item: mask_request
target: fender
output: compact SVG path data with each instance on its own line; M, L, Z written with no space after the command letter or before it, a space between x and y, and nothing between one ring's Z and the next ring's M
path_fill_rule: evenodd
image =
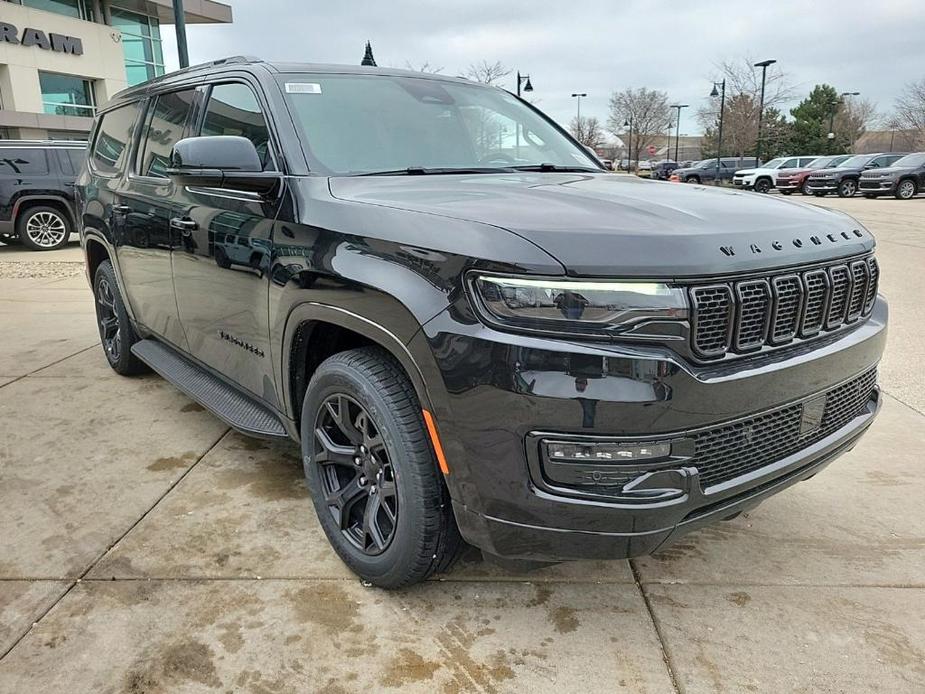
M51 201L60 203L64 205L67 212L72 229L76 229L76 216L74 210L74 203L62 195L50 194L28 194L17 198L13 204L12 211L11 220L15 225L20 208L23 203L34 201L45 202Z
M123 298L123 303L131 321L137 327L137 321L124 285L117 255L113 245L101 230L92 227L84 227L81 233L81 243L84 253L85 273L92 290L93 278L89 276L89 261L87 255L87 246L88 242L98 243L104 247L113 266L115 276L120 294Z
M309 301L295 306L287 317L280 358L283 402L288 417L293 417L297 409L291 392L290 365L293 342L297 328L305 322L316 321L333 324L363 335L383 347L401 364L411 381L422 407L428 409L432 407L420 361L398 337L386 327L369 318L340 307Z

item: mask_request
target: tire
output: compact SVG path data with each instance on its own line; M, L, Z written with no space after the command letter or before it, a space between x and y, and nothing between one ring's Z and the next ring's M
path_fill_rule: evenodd
M756 192L765 194L769 192L773 186L772 187L771 181L765 178L760 178L754 185L754 191Z
M825 197L827 193L823 192L813 192L815 193L811 193L816 197Z
M787 196L791 195L793 191L789 191L789 190L787 191L780 191L781 194Z
M112 369L122 375L128 376L147 372L149 368L131 352L131 346L139 340L132 326L119 291L111 261L105 259L96 270L93 284L97 321L104 353Z
M853 179L847 179L838 184L837 195L842 198L849 198L854 196L858 188L857 182Z
M809 185L808 179L805 179L801 186L800 191L802 195L807 196L812 195Z
M905 200L912 199L917 193L917 188L915 182L910 179L905 179L907 180L900 181L894 194L894 197L901 200Z
M319 522L337 554L359 577L381 588L396 589L419 582L451 566L463 544L455 521L448 494L429 441L416 392L399 366L387 352L373 346L337 353L320 364L306 389L301 418L303 466Z
M872 194L866 193L862 195L864 196L863 197L867 199L874 199L878 196Z
M14 234L0 234L0 243L10 246L15 245L19 243L18 237Z
M689 177L685 178L685 183L701 184L700 183L700 178L697 176L687 176Z
M71 232L71 226L67 216L58 209L54 207L40 205L30 207L20 214L16 222L17 234L23 245L27 248L34 251L46 251L60 249L68 243Z

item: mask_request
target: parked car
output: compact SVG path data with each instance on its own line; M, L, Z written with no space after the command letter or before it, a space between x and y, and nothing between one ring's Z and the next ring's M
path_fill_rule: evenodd
M74 191L74 181L85 160L86 143L77 141L32 141L0 140L0 240L8 244L18 242L30 250L41 251L58 249L67 244L72 232L77 230Z
M735 157L725 157L720 159L720 165L718 170L716 158L701 161L689 168L677 168L670 176L669 180L690 183L703 183L717 180L724 181L731 181L736 171L746 166L755 166L754 159L743 159Z
M851 197L857 192L860 175L865 170L887 168L906 153L877 153L851 156L833 168L819 170L812 172L808 178L807 188L811 194L821 197L829 193L836 193L840 197Z
M613 161L609 159L600 159L600 160L604 167L607 171L612 171L613 169Z
M797 168L805 166L818 157L815 156L805 156L801 157L782 157L774 159L757 168L740 169L735 172L733 179L734 186L748 190L753 190L760 193L768 193L774 186L774 178L778 170L783 169Z
M79 178L81 237L105 358L117 373L129 375L151 368L245 435L297 442L319 524L342 560L363 579L388 589L404 586L449 567L464 539L488 555L534 563L646 554L705 524L731 517L819 471L858 441L881 406L876 374L886 335L887 307L878 296L874 238L847 215L770 198L645 184L630 177L609 175L553 120L500 89L457 78L375 67L279 64L233 57L166 75L116 94L96 115L87 167ZM520 137L516 165L513 139L479 138L472 117L512 123Z
M778 169L775 181L775 188L784 195L788 195L798 191L805 195L812 195L808 189L808 177L813 171L836 167L852 155L819 156L803 168L786 168Z
M925 190L925 152L920 152L907 155L897 160L886 168L864 171L861 175L859 183L859 190L866 197L871 198L892 193L896 198L906 200Z
M661 180L668 180L672 172L679 168L679 163L672 161L660 161L653 165L650 176L652 179Z
M641 171L651 171L653 167L653 162L646 160L644 161L640 161L637 168Z

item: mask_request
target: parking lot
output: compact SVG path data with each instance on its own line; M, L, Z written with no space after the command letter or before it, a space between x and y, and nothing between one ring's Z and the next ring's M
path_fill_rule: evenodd
M796 486L737 519L698 532L654 556L632 561L568 563L528 574L512 574L486 564L471 550L448 574L404 592L388 593L361 584L332 552L313 515L295 445L266 444L237 434L155 375L126 380L110 371L98 343L92 300L76 242L62 251L35 254L0 245L0 692L351 691L419 691L834 692L925 691L925 329L920 310L925 294L925 197L910 201L827 198L818 203L851 212L878 236L883 291L891 302L890 338L880 375L886 401L880 418L859 446L812 480Z

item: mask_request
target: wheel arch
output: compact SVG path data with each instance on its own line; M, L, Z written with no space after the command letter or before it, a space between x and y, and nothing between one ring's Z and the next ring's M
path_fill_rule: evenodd
M15 227L18 223L20 216L32 208L38 206L47 206L55 208L64 214L69 224L72 233L77 231L76 219L71 205L67 199L62 196L50 195L25 195L16 199L13 205L11 220Z
M906 181L910 181L913 183L916 193L920 192L924 188L919 183L916 175L912 174L907 174L900 177L897 182L897 186L902 183Z

